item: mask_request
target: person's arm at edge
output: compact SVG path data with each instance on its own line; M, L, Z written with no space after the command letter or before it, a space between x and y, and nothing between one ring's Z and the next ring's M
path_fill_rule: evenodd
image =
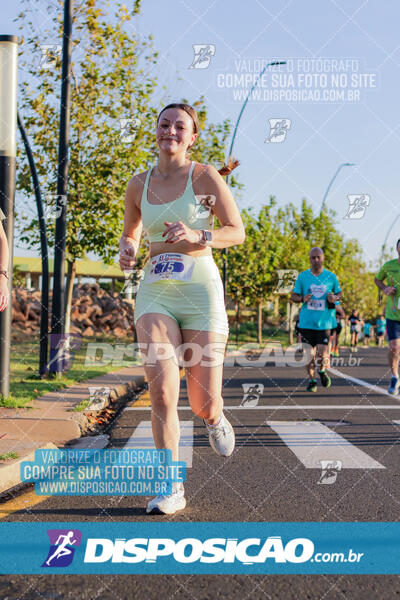
M141 212L139 206L141 190L143 186L139 176L134 176L129 182L127 186L125 197L124 226L120 241L120 251L121 249L120 265L122 269L128 269L134 266L135 259L139 248L143 225L142 227ZM133 258L129 258L132 256L132 248L133 250ZM124 254L128 255L124 260ZM125 250L129 250L128 254Z

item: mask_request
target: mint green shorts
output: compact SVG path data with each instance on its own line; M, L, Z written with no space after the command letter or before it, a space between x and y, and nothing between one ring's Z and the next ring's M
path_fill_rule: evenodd
M134 312L134 319L135 325L140 317L145 314L154 313L164 314L175 319L181 329L191 329L201 331L211 331L228 336L229 332L228 321L225 307L223 286L218 268L212 256L202 256L194 257L194 267L190 281L182 281L174 279L163 280L146 283L146 278L148 274L150 263L148 262L144 269L144 275L139 287L136 298Z

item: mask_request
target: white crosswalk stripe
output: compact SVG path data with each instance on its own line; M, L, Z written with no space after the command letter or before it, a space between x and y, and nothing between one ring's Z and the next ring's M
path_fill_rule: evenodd
M357 469L386 469L384 466L339 434L323 424L316 422L292 421L266 421L267 425L277 433L280 438L306 468L320 469L322 460L342 461L342 468ZM180 421L180 428L181 435L179 449L179 460L186 462L187 468L192 468L193 460L193 421ZM155 448L152 432L151 421L141 421L127 442L124 448ZM394 424L400 425L400 420L392 420Z
M267 425L272 428L306 468L321 468L321 460L341 461L342 468L361 469L385 469L385 467L336 432L321 423L298 421L267 421Z
M126 449L136 449L155 448L152 431L151 421L141 421L129 439L124 447ZM180 421L180 430L179 461L186 461L186 468L191 468L193 460L193 421Z

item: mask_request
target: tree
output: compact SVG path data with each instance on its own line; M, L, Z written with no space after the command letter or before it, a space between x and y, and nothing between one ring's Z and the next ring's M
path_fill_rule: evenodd
M134 22L141 3L135 2L132 12L119 3L113 16L105 11L107 3L100 0L88 0L75 5L73 19L73 36L69 179L67 205L67 226L66 243L67 277L66 330L68 326L73 284L77 258L86 258L87 252L93 252L110 265L118 251L123 222L125 188L133 174L147 169L156 157L157 148L154 133L158 111L152 104L157 80L150 75L159 55L153 49L152 36L141 40L135 33ZM22 30L27 29L30 34L21 43L21 62L31 77L21 82L21 112L25 119L26 127L40 158L38 172L48 200L49 230L49 245L53 246L56 214L51 209L50 196L56 193L59 106L60 98L60 79L59 56L52 68L37 65L41 50L29 9L19 15ZM193 152L195 158L204 162L223 162L225 140L229 133L229 121L216 125L207 123L207 112L202 98L194 103L199 106L201 134ZM22 240L31 248L38 248L38 218L29 219L25 216L18 220ZM17 190L33 194L27 163L20 160L17 178ZM54 11L47 39L60 40L62 31L61 12ZM62 7L62 1L49 5L49 9L56 6ZM142 251L142 263L146 250L145 244Z

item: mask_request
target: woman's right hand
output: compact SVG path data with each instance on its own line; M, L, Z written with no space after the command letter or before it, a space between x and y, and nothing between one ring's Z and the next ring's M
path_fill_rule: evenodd
M136 264L137 263L136 256L137 249L134 240L131 238L121 237L120 244L120 251L119 264L122 271L132 271Z
M390 296L388 295L392 295L396 293L396 288L392 286L388 286L384 288L384 294Z

